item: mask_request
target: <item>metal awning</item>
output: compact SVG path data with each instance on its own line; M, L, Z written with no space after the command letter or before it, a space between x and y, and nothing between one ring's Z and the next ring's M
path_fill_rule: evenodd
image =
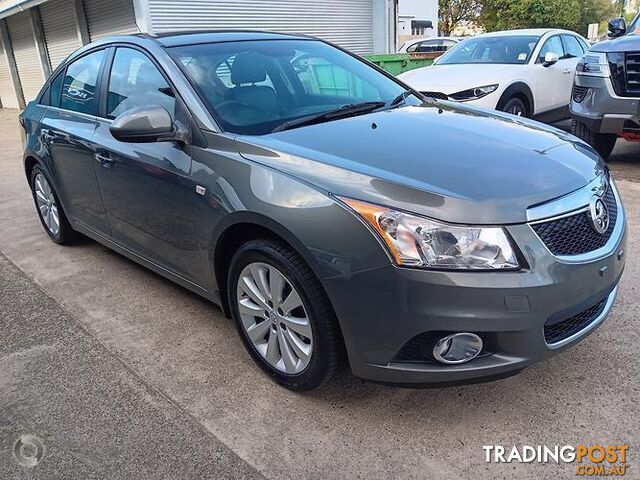
M48 0L0 0L0 19L2 19L17 13L21 12L38 5L43 3Z

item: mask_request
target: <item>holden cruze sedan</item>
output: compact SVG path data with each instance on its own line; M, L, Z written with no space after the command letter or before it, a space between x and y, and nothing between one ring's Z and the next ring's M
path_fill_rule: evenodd
M234 320L246 348L257 364L280 384L295 390L311 389L330 379L344 358L355 375L371 380L412 385L468 382L508 376L577 342L600 325L612 307L624 265L625 217L617 190L603 162L589 145L558 130L506 114L490 113L450 102L427 99L389 75L341 49L312 38L271 33L227 32L112 37L84 46L61 65L19 118L26 134L25 171L43 227L54 242L66 245L80 232L220 305Z

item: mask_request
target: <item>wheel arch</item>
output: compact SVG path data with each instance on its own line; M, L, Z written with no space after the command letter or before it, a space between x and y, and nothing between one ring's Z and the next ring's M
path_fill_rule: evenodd
M30 182L32 172L36 165L40 165L43 169L44 167L42 163L36 156L31 154L27 154L24 158L24 169L26 177L28 182Z
M213 279L215 283L215 287L218 291L221 305L226 316L230 317L230 310L227 295L227 278L232 257L236 250L247 241L259 238L267 238L281 241L292 249L303 258L318 280L322 279L320 266L310 251L295 236L289 229L271 218L257 213L242 211L227 215L222 221L212 238L209 253L210 263L213 267ZM323 285L324 294L328 294Z
M528 117L535 115L535 105L533 93L528 85L523 82L515 82L507 87L502 94L497 104L496 109L501 110L508 101L513 97L517 97L523 100L527 109Z

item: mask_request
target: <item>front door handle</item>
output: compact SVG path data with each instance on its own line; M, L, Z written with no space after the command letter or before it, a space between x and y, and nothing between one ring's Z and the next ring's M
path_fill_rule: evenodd
M108 156L103 155L99 153L95 153L94 157L96 161L106 168L110 168L113 164L113 160Z
M569 68L568 68L564 70L563 69L563 74L571 74L573 70Z

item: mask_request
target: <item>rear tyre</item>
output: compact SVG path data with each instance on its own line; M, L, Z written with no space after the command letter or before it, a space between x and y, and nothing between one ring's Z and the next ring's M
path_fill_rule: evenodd
M228 297L232 315L245 347L258 365L278 383L289 389L297 391L311 390L329 381L337 370L341 353L341 340L336 319L325 292L311 270L299 255L282 242L267 239L249 241L236 252L231 262L228 280Z
M520 98L516 97L511 97L500 109L500 110L513 115L524 117L528 117L526 105Z
M593 147L604 160L607 160L614 148L617 140L617 135L613 134L603 134L594 132L588 128L586 124L577 120L573 119L571 128L572 134L583 140Z
M49 179L44 171L40 166L36 165L31 173L30 184L35 204L39 218L46 232L55 243L62 244L66 244L70 243L77 238L78 234L73 230L62 207Z

